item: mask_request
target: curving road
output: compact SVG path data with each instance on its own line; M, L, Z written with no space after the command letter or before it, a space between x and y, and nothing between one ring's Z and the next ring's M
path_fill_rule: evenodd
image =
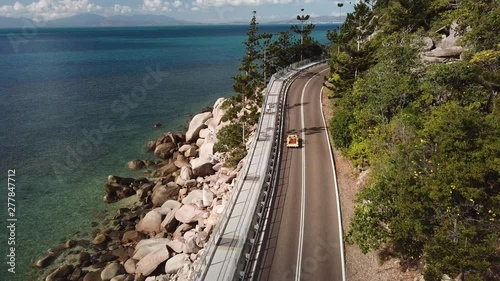
M321 88L329 67L322 65L305 71L298 76L289 89L286 107L285 134L298 134L301 139L301 148L283 148L279 179L279 184L276 189L268 217L267 228L261 248L254 280L265 281L297 281L301 280L308 281L341 281L345 280L345 273L343 253L343 247L337 189L332 156L321 107Z

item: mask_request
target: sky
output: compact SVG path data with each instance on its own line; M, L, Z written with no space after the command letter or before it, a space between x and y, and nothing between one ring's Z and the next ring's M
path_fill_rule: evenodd
M313 17L320 16L335 16L344 15L353 10L353 5L360 0L346 1L322 0L14 0L0 0L0 16L11 17L26 17L41 22L53 19L61 18L83 13L92 13L105 16L120 15L153 14L164 15L179 19L198 22L215 23L220 23L240 21L247 22L251 19L252 11L256 11L258 21L262 23L295 18L297 15L308 14ZM343 7L339 8L337 4L343 2Z

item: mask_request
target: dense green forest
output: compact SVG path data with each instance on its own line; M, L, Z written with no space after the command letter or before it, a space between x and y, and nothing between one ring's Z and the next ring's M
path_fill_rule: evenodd
M383 251L399 258L403 269L408 268L423 270L425 280L440 280L444 274L460 280L500 280L500 104L498 93L500 86L500 0L365 0L355 6L354 12L349 15L339 32L328 32L331 74L325 84L331 91L330 98L334 113L329 125L334 144L351 161L358 171L369 170L370 177L365 187L357 196L355 212L346 237L348 243L357 244L364 253L371 251ZM458 38L457 45L453 45L453 38Z

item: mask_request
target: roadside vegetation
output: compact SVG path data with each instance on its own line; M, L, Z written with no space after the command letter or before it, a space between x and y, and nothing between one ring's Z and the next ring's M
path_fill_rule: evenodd
M323 48L310 34L314 30L315 24L307 24L302 28L296 25L290 27L291 31L281 31L275 34L259 32L255 10L250 23L246 41L244 42L246 55L241 60L241 64L239 68L239 73L233 76L234 82L233 89L236 94L227 100L223 106L226 111L222 121L231 123L219 131L218 142L213 149L222 152L229 152L228 165L235 166L247 154L245 145L251 130L258 122L260 115L260 108L263 102L263 96L262 92L272 74L301 59L306 59L318 56L323 53Z
M355 212L346 237L348 243L357 244L364 253L383 250L401 259L401 267L422 270L426 280L441 280L445 274L458 280L500 280L500 102L498 95L500 84L500 3L496 0L421 0L365 1L355 5L354 13L348 15L339 33L330 31L327 37L331 40L329 65L332 72L325 84L331 91L330 99L334 113L330 126L333 143L351 161L359 172L370 168L370 178L366 186L357 196ZM427 63L422 60L423 38L428 37L438 42L442 36L436 32L444 26L448 29L454 25L465 51L458 57L445 63Z

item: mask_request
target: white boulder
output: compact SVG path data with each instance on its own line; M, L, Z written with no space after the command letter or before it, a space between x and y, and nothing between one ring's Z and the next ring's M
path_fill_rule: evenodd
M191 204L187 205L183 205L175 214L175 218L180 222L188 224L189 223L197 221L203 214L205 212L199 209L194 205Z
M166 247L167 244L170 240L166 238L153 238L151 239L144 239L139 242L136 246L134 253L134 255L132 258L136 260L140 260L148 254L156 251Z
M167 274L171 274L175 273L182 268L184 263L185 263L185 255L183 254L179 254L174 256L168 260L167 261L165 265L165 271Z
M185 181L192 179L193 175L192 168L188 166L185 166L181 168L180 174L180 178Z
M202 191L202 196L203 206L206 207L211 206L212 202L213 202L214 194L211 190L206 187L204 187Z
M199 176L201 177L213 174L215 172L212 168L215 163L214 162L212 158L206 157L200 158L202 157L199 158L191 159L190 163L192 167L193 175L198 177Z
M202 190L192 190L183 200L182 198L182 203L186 205L191 204L196 204L197 201L202 201L203 199L203 195Z
M212 117L212 113L210 112L203 112L205 113L201 113L194 116L189 125L189 129L186 133L186 140L187 142L191 142L195 141L198 137L199 133L200 130L206 127L204 123L206 120Z
M147 255L140 260L137 264L136 271L136 275L141 274L145 276L149 276L160 264L169 258L169 253L166 247L153 252L152 252Z
M214 143L204 143L204 144L200 146L199 157L202 158L206 158L213 157L214 151Z
M161 219L161 214L158 209L154 209L154 210L149 211L139 222L136 226L136 230L142 232L150 233L152 232L159 233L162 220Z

